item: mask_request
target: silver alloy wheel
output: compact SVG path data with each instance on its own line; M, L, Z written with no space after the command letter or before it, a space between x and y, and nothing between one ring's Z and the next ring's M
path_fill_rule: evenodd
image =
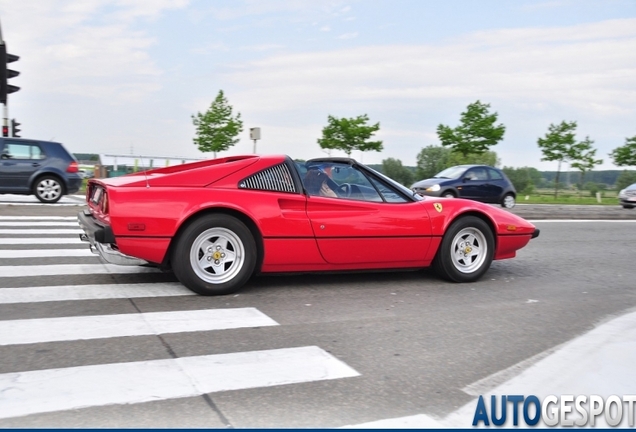
M234 232L225 228L215 227L202 232L193 242L189 252L190 258L190 263L197 276L207 283L217 284L221 284L231 280L239 273L245 262L245 249L242 241Z
M444 198L455 198L455 195L452 193L448 192L443 195Z
M480 269L484 262L488 254L488 248L485 236L479 229L468 227L459 231L452 241L451 260L453 265L459 272L467 274L472 273Z
M509 209L514 207L515 205L515 200L514 196L510 195L506 195L504 198L503 203L503 207Z
M62 192L62 187L60 183L54 179L50 178L46 178L39 182L36 188L37 193L39 197L46 201L50 201L57 200L61 196Z

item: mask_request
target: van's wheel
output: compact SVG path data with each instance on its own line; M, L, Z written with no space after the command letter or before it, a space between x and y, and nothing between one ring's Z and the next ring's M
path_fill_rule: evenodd
M515 198L513 194L507 193L503 198L501 202L502 207L509 209L510 209L514 207L516 203Z
M64 189L58 177L48 175L38 178L33 188L33 192L38 199L40 201L44 203L54 203L60 200L64 193Z
M455 282L475 282L489 269L493 259L495 242L491 228L483 220L473 216L465 216L455 221L447 230L433 263L434 270L442 277Z
M203 295L220 295L234 292L243 286L251 276L255 267L257 254L255 241L249 229L240 220L228 215L218 214L203 216L195 220L181 233L173 250L171 257L172 268L175 274L184 285L196 293Z

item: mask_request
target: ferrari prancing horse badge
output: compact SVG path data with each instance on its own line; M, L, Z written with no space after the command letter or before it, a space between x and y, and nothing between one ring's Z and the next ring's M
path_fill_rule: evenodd
M434 203L434 208L438 211L436 212L440 212L444 209L443 208L441 203Z

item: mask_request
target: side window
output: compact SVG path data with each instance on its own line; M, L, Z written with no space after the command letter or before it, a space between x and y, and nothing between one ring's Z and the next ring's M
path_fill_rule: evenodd
M7 143L5 147L5 154L8 154L10 159L31 159L31 145L23 144L19 144Z
M31 148L31 159L44 159L45 157L40 147L36 145L32 145Z
M503 180L503 176L497 171L493 169L488 169L489 174L491 179L496 180Z
M394 190L374 179L371 179L371 181L375 187L379 190L385 201L389 203L399 203L408 202L406 199Z
M488 180L488 175L485 169L483 168L473 168L468 171L464 177L468 178L472 181L479 181Z
M2 153L2 159L20 159L24 160L39 159L43 159L45 156L38 145L31 144L15 143L6 143L5 147Z
M376 190L365 175L350 165L342 163L330 162L318 162L306 164L307 171L303 179L304 186L309 195L321 196L335 198L365 201L382 202L382 199Z

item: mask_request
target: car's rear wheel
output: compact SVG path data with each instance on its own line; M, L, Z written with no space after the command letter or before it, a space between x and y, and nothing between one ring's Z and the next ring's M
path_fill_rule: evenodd
M256 245L250 230L239 219L226 215L217 214L200 217L187 226L178 239L171 256L172 268L179 280L187 287L196 293L203 295L220 295L234 292L243 286L252 275L256 262Z
M486 222L474 216L464 216L452 223L446 232L433 263L434 270L441 276L455 282L475 282L489 269L493 259L495 242L493 232Z
M44 203L54 203L60 200L64 193L64 189L58 177L54 176L47 176L49 175L38 178L35 184L33 191L38 200Z
M509 209L513 208L514 207L516 203L514 195L509 193L504 196L501 202L502 207Z

